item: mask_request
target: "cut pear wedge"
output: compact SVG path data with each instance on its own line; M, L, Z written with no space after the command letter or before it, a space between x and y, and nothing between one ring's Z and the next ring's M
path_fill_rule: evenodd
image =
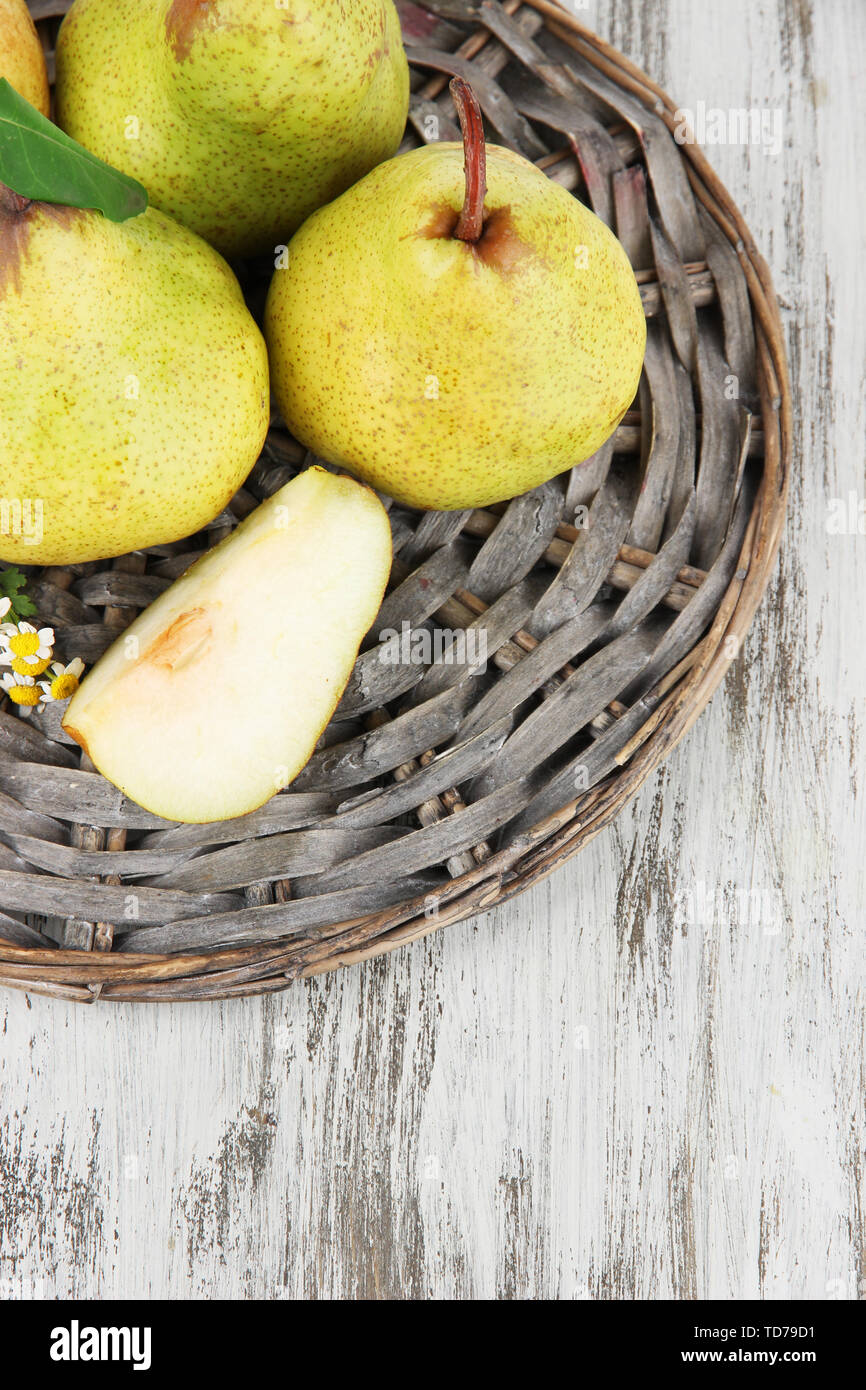
M253 811L294 778L309 759L346 686L362 639L376 618L392 564L389 517L374 492L355 481L315 467L298 476L259 507L230 536L199 561L138 618L89 673L70 703L62 723L104 776L136 803L167 820L200 823L231 818Z

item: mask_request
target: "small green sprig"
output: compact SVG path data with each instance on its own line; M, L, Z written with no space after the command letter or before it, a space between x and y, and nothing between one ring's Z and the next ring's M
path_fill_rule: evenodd
M28 578L13 566L0 570L0 599L8 598L12 605L8 615L12 621L19 622L36 614L36 605L24 591Z

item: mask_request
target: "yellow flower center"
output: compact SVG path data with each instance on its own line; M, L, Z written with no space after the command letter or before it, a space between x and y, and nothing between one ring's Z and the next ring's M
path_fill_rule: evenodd
M9 697L14 704L25 706L36 706L42 697L41 692L37 686L24 686L16 685L7 691Z
M21 657L15 656L10 663L12 669L16 674L23 675L29 675L35 677L44 673L48 668L50 664L50 658L40 659L35 663L28 663Z
M35 655L39 649L40 643L38 633L17 633L9 639L8 644L12 652L17 656L21 657Z
M65 700L75 693L79 685L79 681L75 674L66 674L56 677L52 682L50 688L51 697L55 700Z

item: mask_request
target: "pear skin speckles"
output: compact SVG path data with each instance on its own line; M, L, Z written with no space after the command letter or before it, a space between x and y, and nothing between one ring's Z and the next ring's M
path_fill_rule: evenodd
M104 558L186 537L208 524L228 503L258 457L269 423L268 368L264 341L246 307L236 278L211 246L154 209L118 225L93 212L65 210L32 203L20 215L27 233L16 240L17 259L0 295L0 472L6 502L17 501L29 521L0 532L0 559L29 564L65 564ZM5 214L0 209L0 245Z
M396 152L404 131L409 99L409 75L397 13L391 0L292 0L287 6L268 0L77 0L60 29L57 54L57 113L61 127L100 157L145 184L152 203L201 235L229 257L276 252L307 216Z
M50 113L50 98L48 78L43 50L25 0L0 0L0 77L5 77L16 91L47 117Z
M30 232L38 216L48 217L59 223L69 223L83 215L79 209L26 200L0 184L0 298L8 286L20 291L22 265L27 260Z
M376 169L347 193L309 219L290 243L286 267L274 273L265 318L274 394L290 429L304 445L407 505L446 510L482 506L522 493L591 456L609 436L635 397L647 335L639 291L625 252L608 228L581 203L521 157L489 145L483 237L473 246L452 236L464 194L462 146L443 143L401 155Z
M184 61L190 56L194 36L217 18L217 7L213 0L171 0L165 21L166 33L174 55L179 62Z

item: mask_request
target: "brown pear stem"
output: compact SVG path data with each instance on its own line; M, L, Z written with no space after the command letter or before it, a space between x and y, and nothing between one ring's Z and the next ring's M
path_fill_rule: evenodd
M9 213L20 214L31 204L32 200L15 192L4 184L0 183L0 209Z
M481 109L478 101L470 85L461 78L455 77L450 84L450 90L457 112L463 137L464 149L465 193L464 205L454 233L455 237L474 244L481 238L484 222L484 203L486 195L486 150Z

